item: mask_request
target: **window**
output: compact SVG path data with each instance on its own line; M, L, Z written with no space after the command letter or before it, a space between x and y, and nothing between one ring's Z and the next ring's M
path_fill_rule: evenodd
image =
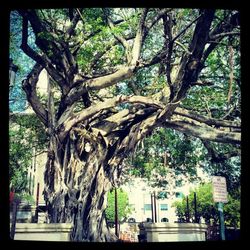
M147 222L152 222L152 219L151 218L147 218L146 221Z
M183 198L184 197L183 193L179 192L176 192L176 198Z
M161 219L161 222L169 222L168 218L165 218L165 217Z
M151 210L151 204L144 204L144 210L147 211Z
M136 222L135 218L129 218L128 221L130 223L135 223Z
M168 209L168 204L160 204L160 210L165 211L169 210Z

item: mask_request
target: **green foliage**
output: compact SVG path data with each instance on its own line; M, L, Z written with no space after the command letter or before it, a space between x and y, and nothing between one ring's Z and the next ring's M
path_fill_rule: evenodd
M225 224L229 226L234 226L232 227L239 228L240 226L240 217L241 211L240 207L241 207L240 197L241 199L240 188L239 188L235 190L233 194L228 196L229 202L224 206L224 210Z
M14 198L20 201L24 201L30 205L35 205L35 201L33 196L24 191L18 193L17 194L16 192Z
M125 50L115 39L114 34L130 37L136 34L140 18L141 8L84 8L75 10L81 13L79 22L75 28L70 40L66 39L65 32L69 25L69 9L46 9L36 10L37 15L41 18L43 25L50 28L48 30L55 31L53 35L49 32L42 31L38 36L46 41L57 42L56 36L68 44L70 52L74 54L80 73L88 76L93 74L113 72L117 66L126 64ZM180 174L188 175L191 181L196 179L196 168L198 164L203 165L205 170L211 174L220 174L227 177L230 195L239 184L240 172L240 156L217 162L212 162L200 140L169 129L157 128L152 134L143 140L129 162L134 168L130 170L133 175L152 179L152 174L155 170L159 176L163 177L168 174L168 168L172 168ZM195 86L190 89L187 96L180 105L186 108L196 111L209 117L223 119L234 120L240 116L240 103L241 99L240 82L240 48L238 36L232 37L225 36L206 60L204 67L198 80L212 82L213 86ZM21 181L30 162L31 156L30 148L40 135L44 139L40 142L46 142L46 135L42 131L38 137L39 128L33 125L31 120L26 120L26 126L20 125L17 130L10 129L10 174L12 182L22 190L26 184ZM22 19L16 11L12 11L10 17L10 55L19 69L17 75L16 84L10 92L10 111L23 111L26 104L25 96L20 84L35 63L27 56L20 50ZM152 96L167 85L164 61L147 68L138 69L132 79L121 81L114 86L109 87L108 92L114 96L121 94L130 95L135 94L131 82L135 83L136 89L141 96ZM141 59L146 61L151 59L163 48L165 40L163 32L162 19L149 31L142 48ZM186 26L200 15L199 9L174 9L170 12L173 19L173 37L179 34ZM192 37L195 24L193 24L177 39L183 46L174 43L171 64L178 64L183 56L183 47L188 47ZM230 102L228 102L229 78L231 71L229 60L229 46L233 47L234 52L233 56L234 60L232 94ZM212 30L226 15L231 15L235 11L225 10L216 10L216 17L212 25ZM224 154L233 152L234 147L214 143L213 146L217 153ZM29 45L37 52L41 52L36 46L33 32L29 25ZM125 20L112 29L107 25L106 15L110 16L114 21ZM149 25L159 10L150 8L147 18L147 25ZM167 186L167 181L155 179L157 185ZM167 165L164 165L164 153L168 154ZM129 104L121 104L118 109L128 108ZM42 98L41 102L45 104L47 98ZM26 133L28 126L32 132ZM93 91L91 95L95 96L97 92ZM21 142L30 141L30 145ZM115 40L118 43L111 47ZM96 60L98 54L103 55ZM49 52L47 56L53 56Z
M240 186L241 167L240 156L231 157L227 158L226 155L230 154L235 152L235 147L229 144L215 143L211 143L211 146L216 153L222 157L220 161L213 161L207 151L203 144L200 140L172 130L164 128L157 128L152 134L144 139L137 147L132 157L128 160L128 165L134 166L129 171L134 176L146 178L155 186L162 187L167 187L168 183L166 178L170 170L174 170L175 174L179 176L178 179L182 176L188 177L189 181L194 182L201 181L197 175L197 166L200 166L205 173L209 175L217 175L226 177L228 185L228 191L231 195L234 190Z
M198 148L199 140L193 140L189 137L177 132L164 128L157 128L151 135L144 139L142 143L138 147L131 160L133 167L130 171L132 175L143 177L153 181L157 186L166 186L167 184L166 180L159 181L159 179L155 180L152 180L152 172L155 171L158 175L163 177L167 175L170 169L174 169L176 173L183 174L189 177L190 180L197 180L197 176L196 169L198 163L203 159L201 154L198 152L203 151L200 144Z
M218 47L209 55L206 61L206 67L202 70L200 78L201 81L208 81L214 84L211 86L204 86L202 87L196 86L191 89L188 96L183 102L183 104L186 108L195 107L195 110L200 111L206 115L211 115L215 118L223 119L228 113L229 109L235 106L237 109L230 114L229 118L232 119L240 113L239 104L241 99L240 78L240 54L237 48L233 46L234 50L233 55L233 59L234 63L233 68L233 79L231 99L228 103L229 81L229 76L231 71L230 67L229 58L229 45L236 43L235 38L232 42L227 40L224 46Z
M202 165L204 170L212 176L223 176L226 178L227 182L227 188L230 195L234 195L233 194L237 188L238 189L240 185L241 171L241 157L240 152L237 156L237 154L233 157L226 157L226 155L233 153L235 153L236 148L232 145L228 144L224 144L212 142L210 142L210 145L213 150L219 155L218 159L211 159L210 156L205 154L205 156L201 162L201 166ZM205 150L204 154L205 152L206 154L206 148ZM225 157L224 159L222 158Z
M131 209L129 206L128 194L126 192L119 188L120 189L117 189L118 210L118 219L120 222L125 219L126 219L129 214L131 213ZM114 222L115 218L115 192L113 189L112 191L108 193L108 205L105 211L106 217L108 221L110 221Z
M190 191L188 196L189 204L189 210L190 218L194 219L195 214L194 209L194 193L196 193L197 201L197 214L198 218L203 217L208 223L212 218L217 224L219 220L218 207L216 202L215 204L213 200L212 189L212 183L204 183L195 189ZM234 197L228 194L228 203L224 204L224 213L225 225L229 226L238 227L240 226L240 189L237 189ZM174 202L172 206L176 208L177 215L180 219L185 221L186 219L187 208L186 197L181 200L183 201L178 201Z
M9 127L9 146L10 144L9 153L9 171L10 185L14 188L16 193L22 193L27 191L27 187L28 181L27 175L28 167L32 164L33 150L35 147L37 152L42 151L46 147L47 139L44 129L41 123L35 115L20 115L16 114L11 116Z

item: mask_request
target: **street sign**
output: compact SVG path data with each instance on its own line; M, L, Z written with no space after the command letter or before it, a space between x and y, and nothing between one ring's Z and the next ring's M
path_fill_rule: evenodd
M226 181L225 177L217 176L212 176L213 192L213 196L214 202L219 202L226 203L228 202L227 193Z
M214 202L218 202L218 206L220 225L220 236L221 240L225 240L225 229L224 218L223 207L223 203L227 203L228 201L227 196L227 192L226 181L225 177L217 176L212 176L213 192L213 196Z

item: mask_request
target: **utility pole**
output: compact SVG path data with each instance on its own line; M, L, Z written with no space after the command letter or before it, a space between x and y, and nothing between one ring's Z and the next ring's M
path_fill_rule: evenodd
M194 205L195 219L195 223L200 223L198 222L197 209L197 201L196 192L194 192Z
M223 208L223 204L222 202L218 202L219 219L220 221L220 232L221 240L225 240L225 230L224 217Z
M40 184L38 181L37 185L37 189L36 200L36 210L35 219L37 223L38 221L38 213L39 199L39 188Z
M227 195L227 191L226 178L222 176L214 176L212 177L213 191L213 198L214 202L218 202L218 207L220 226L220 236L221 240L225 240L225 229L224 218L223 207L223 203L227 203L228 201Z
M118 226L118 208L117 193L117 189L115 186L115 234L118 238L119 237Z
M187 207L186 218L186 222L190 222L189 209L189 201L188 196L187 194L186 201Z
M156 205L156 194L154 190L154 212L155 218L155 222L157 222L157 218Z
M155 222L154 213L154 204L153 206L154 202L153 193L151 193L151 206L152 220L153 224Z

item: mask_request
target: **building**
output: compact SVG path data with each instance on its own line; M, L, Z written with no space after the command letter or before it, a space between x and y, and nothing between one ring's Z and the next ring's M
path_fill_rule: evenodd
M153 188L149 186L147 180L140 178L131 178L130 181L123 185L122 189L128 193L129 199L129 204L132 209L132 213L129 215L128 222L148 222L152 221L152 208L154 209L154 206L152 207L152 195L154 191L157 197L156 202L156 216L157 222L177 222L178 218L175 211L175 207L171 207L175 201L180 201L183 197L188 195L191 189L195 188L198 183L190 183L186 177L182 176L178 179L171 176L170 177L173 183L169 182L168 188ZM198 175L199 174L206 178L202 172L198 171Z
M47 158L47 154L43 152L39 154L34 148L33 150L33 154L32 163L29 168L28 171L28 187L30 195L32 195L33 198L39 206L41 206L45 205L45 202L42 193L44 189L44 174L45 166Z
M45 166L47 159L47 153L45 152L38 152L34 147L33 149L33 154L32 163L29 168L28 171L28 187L30 195L32 195L33 198L36 203L36 205L42 206L46 205L42 193L44 189L44 176ZM38 93L41 95L47 95L48 75L45 69L43 69L40 74L37 86ZM31 114L35 114L34 113L33 109L29 105L27 109L23 113L27 115Z
M32 154L31 163L27 170L27 174L28 186L27 184L28 193L32 196L34 203L32 203L22 200L20 204L17 213L17 222L33 222L36 216L37 209L41 209L45 207L45 202L43 197L44 183L44 174L45 166L47 158L47 152L40 152L34 147L30 144L30 150L32 150ZM39 94L46 94L46 86L48 81L47 78L47 73L44 69L40 74L38 83L37 85ZM28 117L34 115L34 112L29 104L27 109L17 112L11 112L9 116L26 116ZM13 129L18 129L18 125L14 122L10 122L9 127ZM27 141L23 141L19 143L30 143ZM11 208L10 213L10 220L12 217ZM29 133L29 128L26 132Z

